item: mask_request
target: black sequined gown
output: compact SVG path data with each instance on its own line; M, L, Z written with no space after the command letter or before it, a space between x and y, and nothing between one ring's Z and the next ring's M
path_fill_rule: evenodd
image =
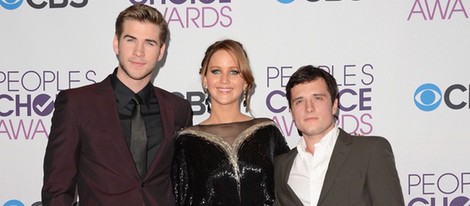
M172 177L177 206L184 205L209 205L240 206L272 205L274 201L273 157L289 151L289 147L278 128L272 120L265 118L257 118L249 121L214 125L198 125L190 127L178 133L175 148L175 154L172 169Z

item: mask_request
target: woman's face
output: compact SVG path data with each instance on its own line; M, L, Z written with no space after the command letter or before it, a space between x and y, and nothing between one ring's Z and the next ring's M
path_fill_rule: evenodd
M217 50L212 56L209 61L208 66L207 72L203 80L203 85L208 91L211 96L211 103L213 107L226 105L227 106L235 106L240 107L240 102L241 96L247 85L240 72L240 68L238 66L238 62L234 58L228 51L224 50Z

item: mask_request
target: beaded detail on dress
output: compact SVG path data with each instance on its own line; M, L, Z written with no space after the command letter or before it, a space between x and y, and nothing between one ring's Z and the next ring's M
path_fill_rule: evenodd
M199 125L193 126L179 132L177 138L175 148L175 156L172 171L177 205L271 205L274 200L273 167L272 163L274 156L289 151L287 144L280 131L272 120L264 118L241 122L211 125ZM233 144L229 144L226 140L233 140Z

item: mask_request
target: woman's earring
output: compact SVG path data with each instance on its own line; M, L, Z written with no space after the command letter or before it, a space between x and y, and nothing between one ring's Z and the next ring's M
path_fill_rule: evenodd
M247 93L248 92L244 91L243 96L243 106L246 107L247 105L247 101L246 103L247 99Z
M206 103L208 113L212 112L211 111L210 104L210 95L206 87L204 90L205 96L206 94L205 105Z

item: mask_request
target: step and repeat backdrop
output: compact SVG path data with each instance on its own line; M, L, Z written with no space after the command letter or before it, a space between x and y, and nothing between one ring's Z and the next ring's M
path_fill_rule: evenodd
M397 1L375 0L175 0L0 0L0 205L6 206L41 205L40 196L43 174L42 167L55 97L59 91L99 82L112 72L117 63L112 47L115 19L119 12L132 4L143 3L158 8L169 22L171 37L164 62L153 84L178 94L192 103L195 125L208 116L198 73L205 49L213 42L226 38L232 38L244 44L250 58L257 86L252 100L253 116L272 118L282 131L292 148L297 144L299 137L289 112L285 98L285 86L291 74L300 66L311 64L325 69L335 76L340 87L341 109L337 125L352 133L384 136L389 140L394 151L406 204L410 206L470 206L470 0L403 0Z

